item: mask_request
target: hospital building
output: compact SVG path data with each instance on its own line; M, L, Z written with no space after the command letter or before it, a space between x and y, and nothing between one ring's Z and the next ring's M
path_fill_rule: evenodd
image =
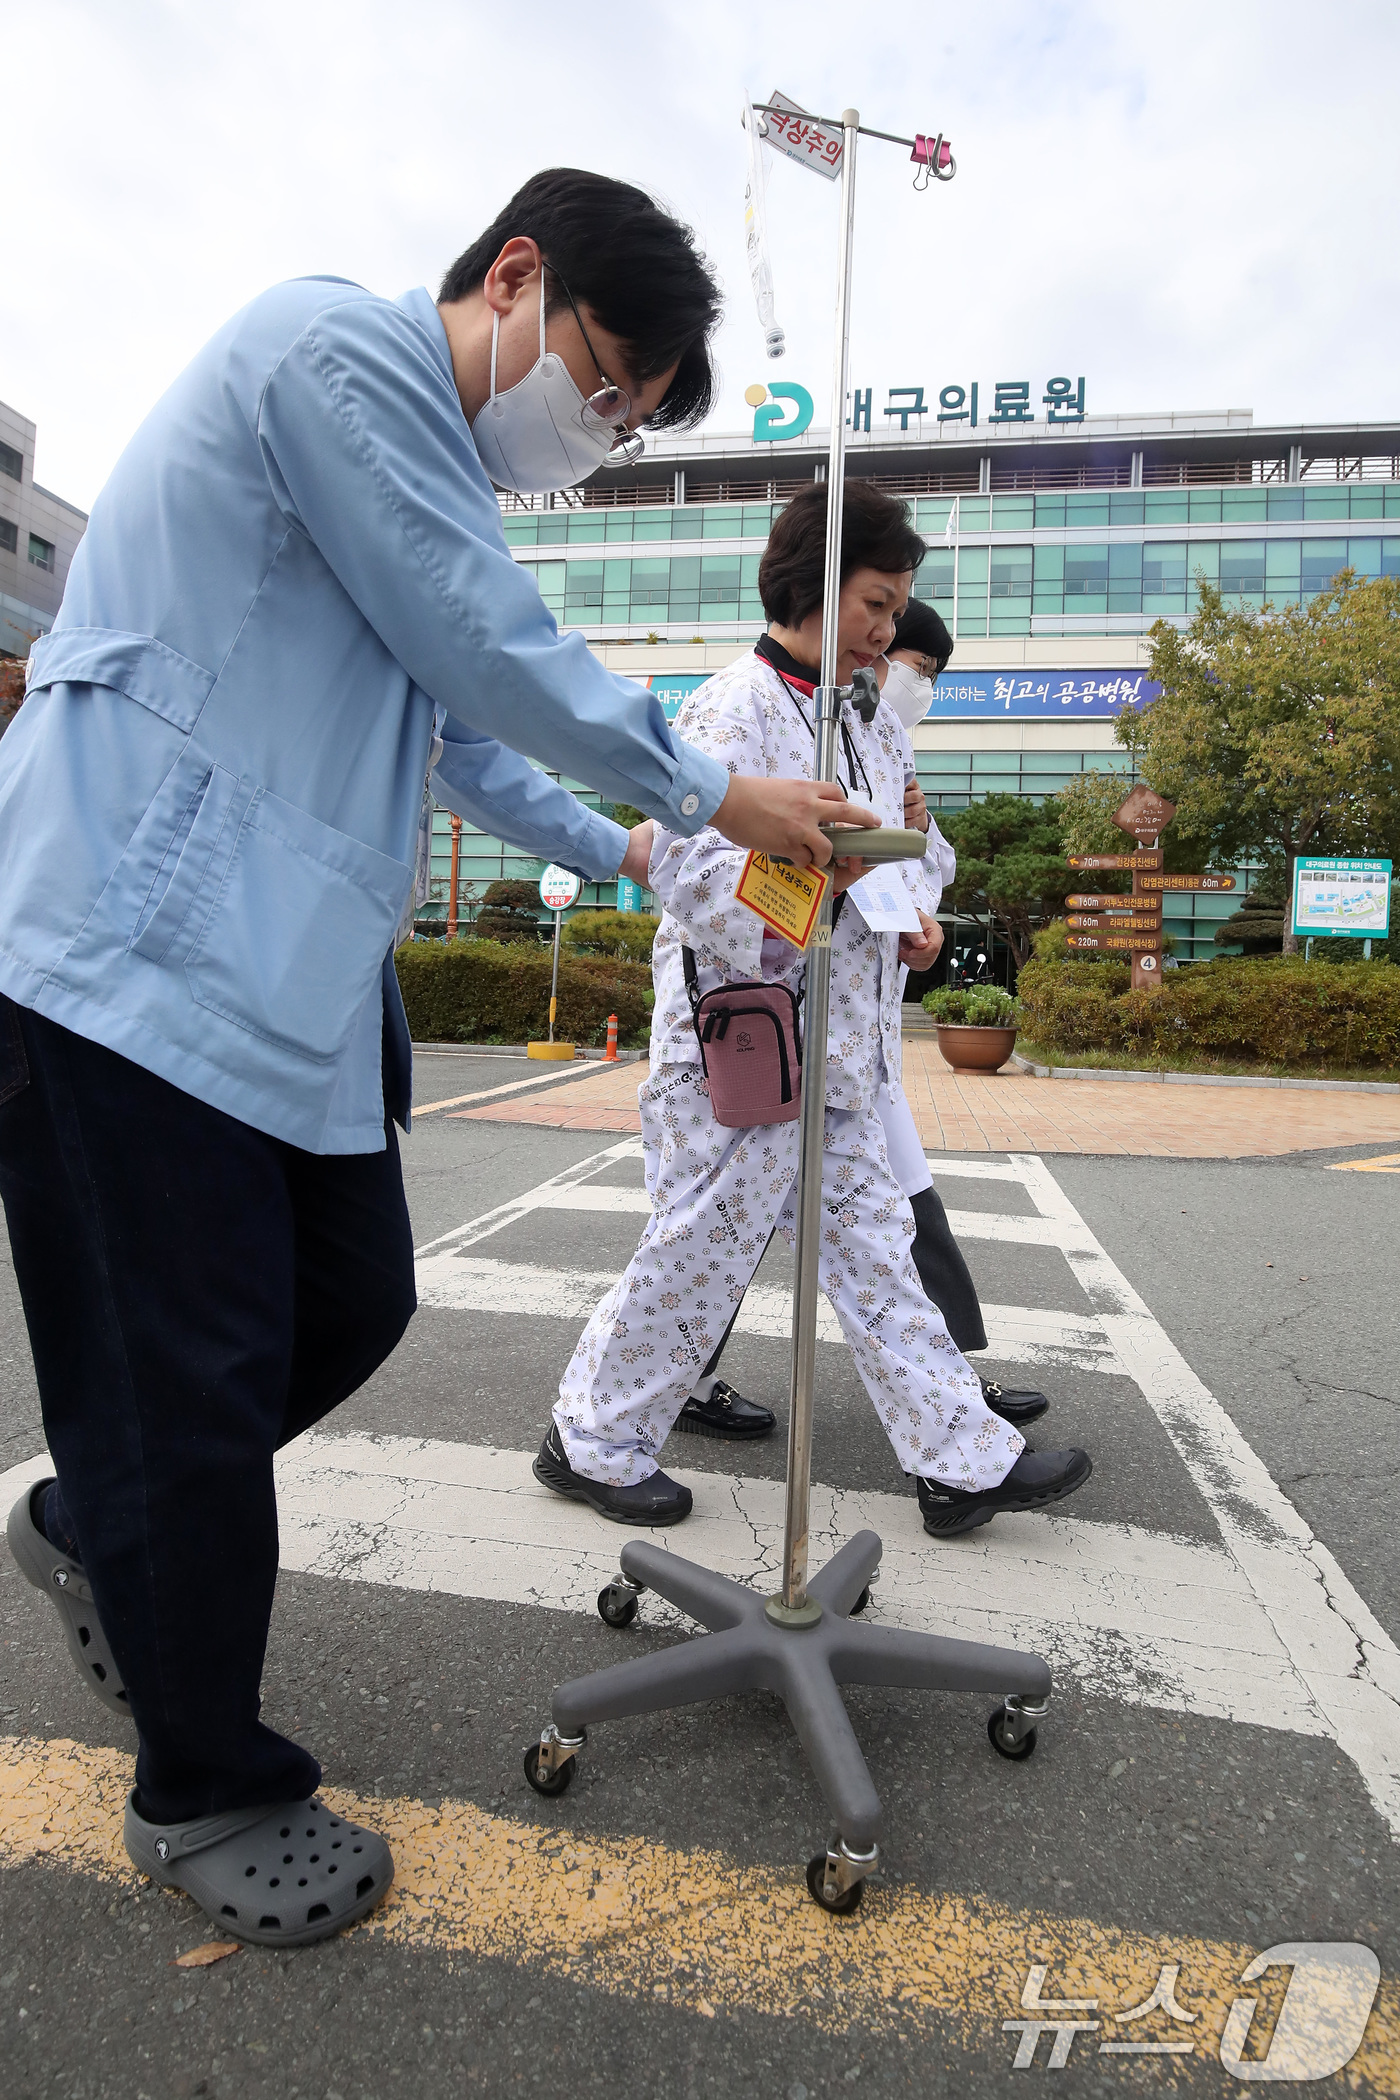
M852 389L847 469L908 500L929 549L914 589L940 611L957 645L915 742L920 779L933 809L956 809L992 790L1042 798L1085 769L1129 770L1128 754L1113 741L1115 716L1152 698L1145 633L1159 617L1186 624L1200 575L1239 605L1307 599L1348 566L1364 577L1400 573L1400 424L1256 426L1250 411L1116 415L1095 411L1091 383L1078 375ZM825 473L829 433L812 422L812 395L796 381L751 388L753 428L648 439L640 462L556 497L503 497L505 533L517 561L530 570L561 627L579 628L608 667L650 684L673 714L685 694L752 644L764 627L756 576L771 521L786 500ZM1165 922L1183 958L1214 955L1214 928L1238 907L1239 895L1173 897ZM463 882L537 873L540 865L467 828L458 843ZM438 895L447 895L449 818L436 815L433 871ZM613 904L612 885L591 885L580 903Z

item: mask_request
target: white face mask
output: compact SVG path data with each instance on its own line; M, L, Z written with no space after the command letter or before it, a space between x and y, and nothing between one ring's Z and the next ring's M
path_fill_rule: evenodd
M493 315L489 398L470 426L483 469L499 488L523 494L556 491L573 486L593 472L611 451L616 433L586 427L582 419L584 399L560 357L545 350L545 282L541 271L539 358L524 377L501 395L495 390L500 315Z
M919 675L909 664L891 659L881 697L894 711L905 728L911 731L926 715L933 699L933 682Z

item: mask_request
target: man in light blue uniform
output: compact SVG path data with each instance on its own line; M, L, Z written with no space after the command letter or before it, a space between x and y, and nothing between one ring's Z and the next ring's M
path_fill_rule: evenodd
M411 1249L393 1122L408 1126L409 1047L392 964L436 724L438 799L558 854L559 793L519 754L529 753L687 834L713 822L740 844L824 861L817 821L850 815L837 795L806 782L739 780L671 735L657 700L602 668L577 634L560 638L531 577L510 558L493 488L558 488L639 447L638 424L683 425L710 406L716 288L687 231L635 190L575 170L536 176L448 274L437 302L420 289L393 303L333 278L284 283L255 300L208 344L139 428L97 501L53 632L33 648L27 699L0 748L0 1181L57 1476L20 1500L7 1533L22 1568L58 1605L79 1671L140 1735L125 1841L142 1870L190 1890L224 1927L273 1945L316 1939L365 1914L393 1876L383 1840L330 1819L311 1799L321 1771L311 1754L260 1723L259 1684L277 1563L273 1451L355 1390L394 1347L414 1306ZM571 862L593 878L619 868L627 835L574 804Z

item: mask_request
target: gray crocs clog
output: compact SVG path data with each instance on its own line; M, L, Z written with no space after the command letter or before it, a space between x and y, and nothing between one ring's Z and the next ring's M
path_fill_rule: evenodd
M6 1537L15 1560L30 1583L49 1597L59 1611L67 1645L79 1675L110 1710L131 1719L130 1703L94 1605L90 1586L82 1565L55 1548L33 1519L33 1498L54 1483L49 1479L26 1491L9 1514Z
M165 1826L146 1822L136 1811L134 1790L126 1804L123 1841L134 1864L155 1881L185 1890L219 1926L248 1941L267 1946L299 1946L324 1939L359 1921L383 1899L392 1882L395 1865L383 1837L331 1814L318 1799L226 1812L185 1825Z

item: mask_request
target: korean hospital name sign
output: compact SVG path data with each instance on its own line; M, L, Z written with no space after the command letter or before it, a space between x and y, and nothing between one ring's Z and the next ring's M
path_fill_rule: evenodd
M965 719L996 715L1024 719L1068 719L1111 718L1130 708L1141 708L1160 696L1161 685L1137 672L1106 671L1024 675L992 672L941 675L935 682L933 700L926 719Z
M957 382L941 385L934 400L924 384L889 386L884 402L876 407L874 386L854 387L846 427L872 432L877 418L897 419L901 432L908 432L912 420L921 431L926 422L953 429L1036 423L1041 417L1050 426L1083 424L1086 416L1086 383L1082 374L1075 379L1063 375L1047 378L1040 393L1029 379ZM811 392L794 381L771 385L757 384L746 389L745 399L755 410L752 439L759 444L803 436L812 423L814 408Z

